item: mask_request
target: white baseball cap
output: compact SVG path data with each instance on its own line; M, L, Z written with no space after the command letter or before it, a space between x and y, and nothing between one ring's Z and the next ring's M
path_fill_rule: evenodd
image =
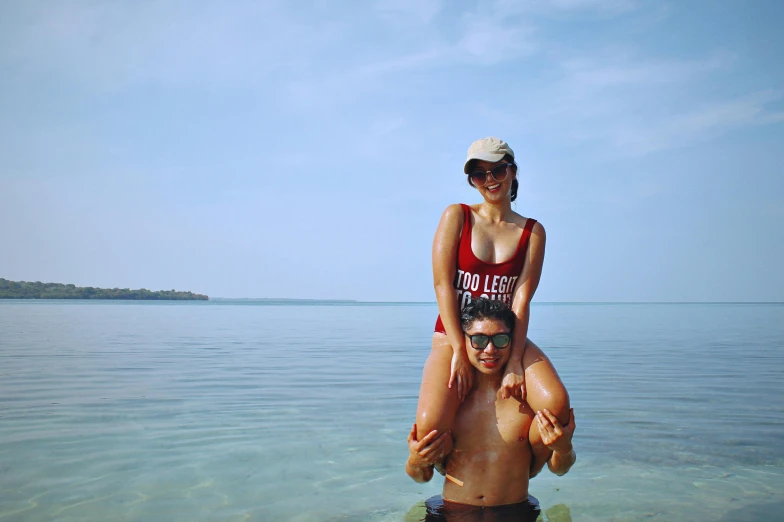
M473 160L482 160L495 163L502 160L507 155L514 157L514 153L506 142L496 137L488 137L474 141L468 149L467 158L464 167L464 171L467 175L469 163Z

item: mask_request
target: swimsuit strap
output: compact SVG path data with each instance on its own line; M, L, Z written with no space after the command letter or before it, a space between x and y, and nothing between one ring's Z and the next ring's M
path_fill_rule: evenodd
M524 247L526 247L532 233L533 228L537 222L534 218L528 218L526 223L518 245L517 255L523 252Z
M461 204L464 215L464 220L462 228L460 240L458 248L458 253L457 266L461 265L460 261L463 260L464 263L472 259L476 259L471 246L471 233L472 229L471 220L471 208L466 204Z
M471 209L469 205L460 203L461 207L462 207L464 215L464 221L461 234L461 243L467 234L470 240L471 228Z

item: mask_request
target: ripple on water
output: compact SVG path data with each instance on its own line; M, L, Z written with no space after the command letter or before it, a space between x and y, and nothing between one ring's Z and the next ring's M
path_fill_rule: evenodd
M422 365L427 354L436 307L273 307L217 305L135 305L1 302L0 313L0 520L402 520L423 499L439 493L439 483L416 485L403 474L407 434L414 416ZM578 463L565 478L544 473L533 480L531 488L546 510L579 520L629 519L763 520L782 506L784 403L771 398L784 396L784 306L534 306L531 334L550 356L568 387L576 411Z

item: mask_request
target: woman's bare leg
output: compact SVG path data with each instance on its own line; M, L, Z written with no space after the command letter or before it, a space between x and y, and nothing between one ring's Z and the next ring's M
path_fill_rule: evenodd
M446 335L437 332L433 334L432 348L424 367L416 418L418 440L434 429L441 433L451 430L453 421L460 403L458 397L456 384L450 389L448 385L450 375L453 350Z
M523 363L525 374L526 400L534 413L546 409L555 415L563 426L567 425L569 421L570 402L568 393L551 362L538 346L528 339L525 351ZM529 432L529 440L533 453L531 472L531 476L537 474L549 460L552 452L543 444L536 422L532 422Z

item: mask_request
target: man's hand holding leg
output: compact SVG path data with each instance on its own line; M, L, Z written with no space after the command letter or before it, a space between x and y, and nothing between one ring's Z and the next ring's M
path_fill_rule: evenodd
M427 482L432 479L434 467L437 463L441 462L446 455L451 451L452 445L452 440L449 433L442 433L440 436L435 429L423 437L421 441L416 441L416 424L414 424L408 437L409 455L406 465L406 471L409 476L418 483Z
M570 408L568 425L562 427L556 417L549 410L545 409L536 413L536 420L544 445L548 447L553 453L547 464L550 471L558 475L566 474L576 460L576 455L573 449L572 443L572 439L575 428L574 411Z

